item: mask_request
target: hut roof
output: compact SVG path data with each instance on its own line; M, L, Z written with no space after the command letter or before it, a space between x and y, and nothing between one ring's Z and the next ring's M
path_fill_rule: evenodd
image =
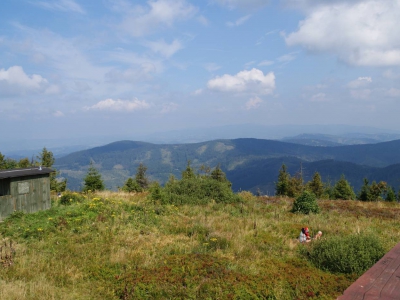
M54 170L50 168L44 167L32 167L30 168L24 168L14 169L4 170L0 170L0 179L9 178L13 178L18 177L35 175L48 174L54 172Z

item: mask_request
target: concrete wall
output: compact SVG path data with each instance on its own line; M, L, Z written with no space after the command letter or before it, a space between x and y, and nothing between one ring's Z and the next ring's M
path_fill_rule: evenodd
M0 187L2 187L3 195L6 190L5 184L6 186L7 184L6 180L8 180L10 187L9 195L0 196L0 221L7 217L15 211L22 211L26 213L31 213L51 208L50 191L50 180L48 175L45 176L41 175L32 176L19 177L8 179L0 179Z

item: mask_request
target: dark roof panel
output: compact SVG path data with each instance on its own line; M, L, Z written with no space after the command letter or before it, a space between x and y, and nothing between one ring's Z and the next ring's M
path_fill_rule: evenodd
M9 178L37 175L48 174L54 172L54 170L50 168L44 167L33 167L29 168L16 169L4 170L0 170L0 179Z

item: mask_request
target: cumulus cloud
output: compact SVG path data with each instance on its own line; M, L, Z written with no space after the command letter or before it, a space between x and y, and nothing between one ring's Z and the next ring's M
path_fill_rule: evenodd
M53 94L58 92L59 90L57 86L49 84L48 80L37 74L29 75L26 74L21 66L14 66L7 69L0 69L0 93L7 95L21 95L34 92L39 93L44 93Z
M261 8L268 4L271 1L267 0L214 0L213 2L230 9L240 8L251 9Z
M246 102L246 110L250 110L253 109L258 108L263 101L258 97L256 96L250 99Z
M254 68L250 70L245 70L240 72L235 75L226 74L220 77L218 76L215 78L210 80L207 85L209 89L218 91L227 92L250 92L262 94L271 94L275 88L275 76L273 72L271 72L265 75L261 70Z
M348 83L348 87L352 89L356 89L358 88L365 87L371 83L372 82L372 78L370 77L360 77L356 80L352 81Z
M31 3L42 7L48 9L52 10L65 11L77 12L78 13L85 14L85 12L83 8L73 0L61 0L57 1L45 1L31 2Z
M389 66L400 65L400 1L378 1L374 0L356 1L319 1L319 5L312 6L316 1L309 1L302 1L306 9L306 18L299 23L298 30L285 36L286 43L291 46L300 45L311 51L332 53L347 64L362 66Z
M190 19L197 13L197 8L183 0L160 0L154 1L150 0L148 3L148 7L141 7L130 10L124 12L126 15L122 25L123 28L133 36L142 36L150 33L159 28L166 27L164 26L171 27L175 22Z
M225 24L229 27L232 27L239 26L245 23L251 16L252 15L248 15L244 16L240 18L233 22L228 22Z
M84 110L117 111L132 112L137 110L141 110L150 108L150 104L143 100L142 101L137 99L131 100L119 100L121 99L114 100L110 98L101 101L92 106L88 107L84 107Z
M150 48L150 50L156 53L158 53L165 57L169 58L170 57L178 51L183 48L183 47L182 43L178 40L175 39L171 44L169 44L162 39L163 40L153 41L148 41L144 42L144 45L149 48Z

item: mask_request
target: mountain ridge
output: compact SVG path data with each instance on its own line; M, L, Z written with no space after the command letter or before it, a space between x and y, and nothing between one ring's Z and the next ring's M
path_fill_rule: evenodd
M77 182L83 178L90 162L93 161L95 165L105 177L105 181L109 188L115 189L122 184L129 176L133 176L139 163L144 163L148 168L148 174L151 179L164 183L171 174L179 178L181 172L186 166L188 159L196 169L204 164L214 168L219 163L235 187L242 188L236 183L240 181L235 172L240 169L248 178L252 178L257 181L251 174L258 174L261 165L269 160L290 157L296 159L298 163L315 163L330 160L334 162L330 167L346 169L342 174L351 173L351 169L357 169L358 175L353 177L362 177L361 173L372 174L378 172L378 168L383 168L400 163L400 154L396 151L400 146L400 140L386 142L374 144L327 147L310 146L271 140L248 138L222 139L204 142L185 144L155 144L137 141L123 140L86 150L79 151L56 159L55 167L68 179L74 189L79 189ZM277 175L280 166L267 164L269 172ZM248 183L244 187L254 191L254 186ZM351 164L359 166L350 168L345 166ZM264 186L271 186L271 178ZM332 177L336 178L338 171L332 173ZM251 164L257 164L255 169ZM397 174L397 167L393 173ZM362 184L362 178L358 179Z

